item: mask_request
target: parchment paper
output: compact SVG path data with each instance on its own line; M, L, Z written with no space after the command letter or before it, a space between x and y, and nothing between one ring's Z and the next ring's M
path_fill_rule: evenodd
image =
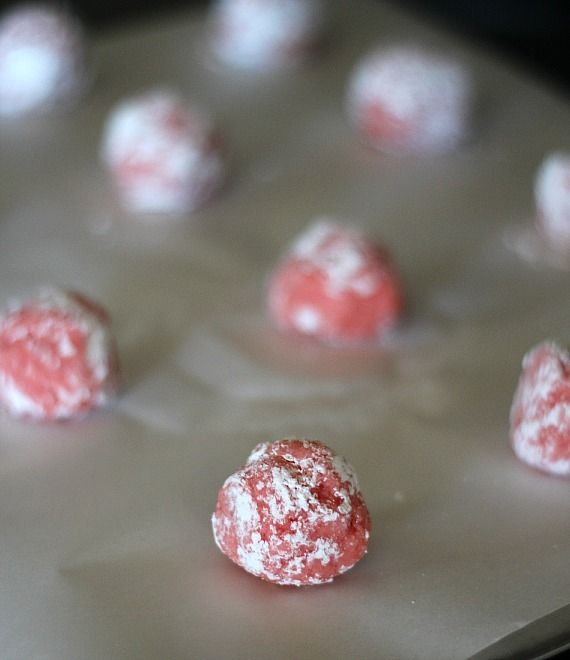
M356 0L338 5L329 48L305 70L261 80L222 71L204 54L204 15L183 13L164 22L107 35L95 44L96 84L85 104L70 115L0 125L0 299L22 294L45 282L71 286L100 299L111 311L126 379L118 404L79 423L35 425L0 420L0 656L5 660L385 658L457 660L570 600L570 482L536 473L516 461L508 445L508 412L523 353L543 337L570 340L570 274L563 266L516 249L533 219L533 174L548 150L569 146L570 111L562 99L478 52L383 5ZM329 586L300 589L271 586L245 573L218 553L209 524L218 488L258 442L296 435L322 439L348 458L356 468L375 524L368 555L357 567ZM313 217L322 213L350 219L390 247L406 280L411 310L398 338L385 349L336 350L286 338L271 331L264 314L264 281L283 248ZM141 222L120 212L96 157L104 118L114 101L161 83L175 85L215 114L232 148L232 178L217 200L185 222ZM452 155L421 159L385 157L363 147L347 127L342 108L346 76L359 55L378 41L415 40L449 50L474 70L480 102L471 141Z

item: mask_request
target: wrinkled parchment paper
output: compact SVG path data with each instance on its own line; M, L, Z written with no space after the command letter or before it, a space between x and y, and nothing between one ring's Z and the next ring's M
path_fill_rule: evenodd
M126 379L118 404L79 423L36 425L0 420L0 656L5 660L384 658L458 660L570 600L570 483L529 470L514 458L507 443L508 412L523 353L543 337L570 340L570 275L566 267L528 249L528 231L533 215L532 179L546 151L569 145L570 111L562 99L490 58L383 5L355 1L339 5L330 46L311 66L290 74L260 79L229 73L211 63L204 49L204 16L194 13L108 35L96 42L93 61L98 79L87 102L71 115L3 124L0 128L0 297L4 300L47 282L78 288L102 301L112 313ZM236 568L214 546L209 523L218 487L258 442L296 435L322 439L355 464L375 525L367 558L332 585L297 590L268 585ZM313 217L323 213L349 219L391 247L407 283L411 310L399 336L385 349L334 350L280 336L269 328L263 310L265 276L284 247ZM218 200L186 221L136 220L120 211L96 157L103 121L113 102L161 83L175 85L216 116L232 148L232 177ZM471 141L452 155L421 159L384 157L361 146L346 125L342 105L346 77L357 57L377 42L402 39L448 49L472 67L480 99Z

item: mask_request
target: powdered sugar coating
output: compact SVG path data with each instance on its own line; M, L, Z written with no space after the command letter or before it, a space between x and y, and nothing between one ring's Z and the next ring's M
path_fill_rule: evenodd
M537 221L539 230L549 243L559 249L570 251L570 154L566 152L557 152L548 156L541 166L537 174L535 185L535 196L538 215Z
M380 248L367 240L357 231L324 218L316 221L296 240L271 277L268 292L268 307L273 320L280 329L333 342L346 342L378 338L394 326L402 311L403 297L400 284L387 254Z
M212 521L215 541L223 553L247 571L261 578L278 584L300 586L326 583L352 567L366 553L370 529L370 518L352 467L341 457L337 456L323 443L308 440L286 439L271 443L262 443L254 449L245 466L229 477L220 491Z
M114 342L110 333L108 317L100 307L82 295L47 287L31 300L12 306L0 319L0 403L13 417L23 417L39 420L59 420L83 415L93 408L105 405L116 392L118 381L118 364Z
M83 35L78 22L60 10L41 4L29 4L15 8L0 21L0 116L14 116L48 110L54 106L74 101L86 86L84 43Z
M570 476L570 353L551 342L545 342L535 347L524 357L522 374L514 398L510 416L511 426L511 442L516 455L531 466L552 474Z
M315 42L321 29L323 13L323 4L321 0L218 0L213 9L211 46L214 53L221 61L237 68L252 70L273 70L289 66L302 60Z
M472 95L472 83L467 71L458 63L444 56L425 51L417 47L394 46L374 50L357 65L349 81L347 99L349 119L366 142L376 148L390 152L407 152L412 153L449 151L465 136Z
M102 158L112 173L123 202L128 209L136 213L178 214L189 212L205 203L222 183L225 171L225 160L219 137L210 122L199 113L188 108L180 96L170 90L154 90L141 96L122 102L111 113L105 128L102 147Z

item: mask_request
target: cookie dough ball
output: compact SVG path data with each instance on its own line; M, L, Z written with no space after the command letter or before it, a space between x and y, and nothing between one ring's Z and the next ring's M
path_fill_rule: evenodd
M14 116L48 111L55 106L70 105L84 90L87 80L85 62L83 33L77 21L62 11L46 5L32 4L19 6L7 14L0 22L0 116Z
M106 312L95 303L78 293L46 288L36 297L12 308L0 317L0 404L10 415L38 420L60 420L82 416L92 409L105 405L115 394L118 382L118 362Z
M466 132L472 92L470 76L460 64L449 58L414 47L396 46L374 50L357 65L349 81L347 100L349 119L364 141L372 147L391 153L425 153L444 152L453 149L463 138Z
M211 47L216 57L226 64L241 69L262 71L284 68L294 65L305 59L318 40L323 20L323 4L321 0L218 0L214 6L212 17Z
M218 134L209 120L198 112L189 108L176 93L165 90L156 90L120 103L111 113L104 130L102 157L114 180L124 207L132 213L173 214L185 214L206 203L222 183L225 169L225 159Z
M538 215L537 220L539 231L552 246L561 250L570 251L570 153L559 152L551 155L544 161L538 172L535 185L535 196Z
M265 580L282 585L302 586L326 583L354 566L366 553L370 529L370 517L351 465L321 442L293 439L286 439L275 442L259 444L253 451L246 465L229 477L220 490L212 520L215 541L223 553L247 571Z
M322 219L310 226L295 242L271 276L268 289L268 308L273 321L278 328L290 333L312 337L325 342L338 344L379 339L395 326L404 309L402 286L389 257L383 248L369 241L356 230Z
M518 458L535 468L552 474L570 476L570 353L552 342L545 342L535 347L524 357L521 376L515 395L510 415L512 447Z

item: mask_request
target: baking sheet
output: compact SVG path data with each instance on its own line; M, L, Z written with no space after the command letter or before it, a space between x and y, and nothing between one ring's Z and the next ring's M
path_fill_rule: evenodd
M258 80L221 71L204 55L203 14L182 14L164 22L107 35L95 43L96 84L86 104L70 116L1 124L0 133L0 295L2 300L49 281L81 289L104 302L112 313L125 375L124 391L113 409L76 424L37 425L0 420L0 646L2 659L82 660L218 658L384 658L458 660L570 600L570 483L529 470L514 458L507 444L508 411L524 351L546 336L568 342L570 274L563 263L550 263L518 249L533 214L532 181L536 168L548 150L569 146L570 111L562 99L448 36L433 31L391 7L360 0L337 4L331 46L313 65L292 74ZM209 521L219 486L258 442L296 435L323 439L355 465L375 525L368 556L333 585L303 589L280 588L250 577L222 556L213 543ZM398 339L384 349L333 350L279 336L269 328L263 312L264 279L285 245L316 215L347 217L390 246L407 281L411 311ZM174 84L215 113L233 149L232 177L220 198L184 223L138 222L119 211L96 158L103 120L114 101L158 84ZM356 58L379 40L414 40L450 50L472 67L481 99L473 139L458 152L435 159L388 158L365 149L348 130L342 110L345 79Z

